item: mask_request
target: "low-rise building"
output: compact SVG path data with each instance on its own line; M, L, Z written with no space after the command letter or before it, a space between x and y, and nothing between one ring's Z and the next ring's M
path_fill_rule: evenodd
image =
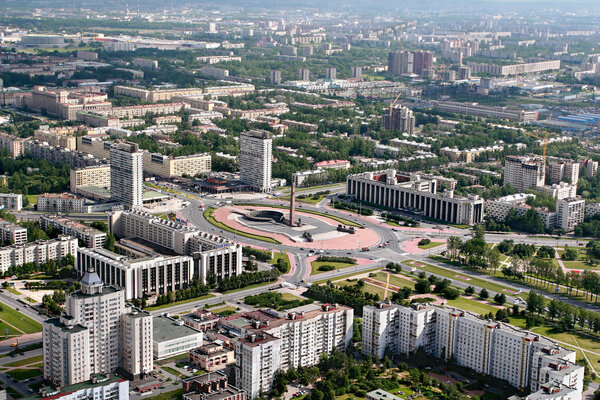
M99 230L58 215L42 215L40 218L40 227L45 230L53 228L58 230L63 234L73 236L82 241L85 247L94 248L102 248L106 243L107 234Z
M403 399L381 389L377 389L366 393L366 400L403 400Z
M213 372L204 375L192 377L183 380L183 400L246 400L246 392L234 386L228 384L228 379L222 372Z
M65 235L60 235L57 239L47 240L42 240L21 244L16 244L0 248L0 273L4 273L8 271L10 267L22 265L28 263L42 264L49 260L59 260L68 255L76 256L78 247L78 240L73 237Z
M153 351L155 359L160 360L188 352L203 345L203 333L185 325L182 320L176 320L167 316L155 316L153 319L154 332L153 333Z
M54 194L56 193L44 193L46 194L39 195L37 199L37 210L45 212L68 213L83 213L87 212L86 199L82 197L68 193Z
M0 207L3 207L3 209L13 211L20 211L22 208L23 198L23 194L5 193L0 193Z
M23 244L27 242L27 229L23 227L8 221L0 219L0 242L4 243L13 244Z
M98 374L91 377L89 381L58 388L44 386L40 389L38 394L26 398L23 400L79 400L83 399L106 400L124 400L129 398L129 381L114 374L104 375Z
M324 161L318 162L313 165L316 169L349 169L351 165L350 161L346 160L328 160Z
M209 343L189 351L189 361L195 368L202 369L208 372L211 372L223 369L227 366L235 363L234 349L226 348L223 345L215 343Z
M105 164L103 165L91 166L82 168L72 169L70 171L70 190L74 193L79 193L87 187L96 187L110 190L110 165Z
M486 216L497 221L501 222L505 221L510 211L514 210L518 216L524 216L532 207L526 203L528 198L531 197L535 198L535 195L531 194L517 193L519 194L505 196L494 200L488 200L485 204ZM544 208L536 208L535 210L537 215L543 220L545 230L557 226L557 213Z

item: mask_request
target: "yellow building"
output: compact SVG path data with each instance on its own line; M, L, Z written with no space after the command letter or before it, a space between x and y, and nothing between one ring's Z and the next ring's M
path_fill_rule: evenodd
M143 166L145 174L153 175L165 178L180 177L184 175L194 176L211 171L211 158L210 154L200 154L188 156L171 157L156 153L145 152Z

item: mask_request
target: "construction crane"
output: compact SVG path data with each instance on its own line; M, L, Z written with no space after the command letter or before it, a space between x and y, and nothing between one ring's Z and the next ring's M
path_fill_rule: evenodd
M543 165L546 165L546 159L547 151L549 136L550 131L546 131L545 136L544 138L543 138L532 133L528 132L524 130L522 133L533 137L538 139L542 141L543 149L543 155L542 153L543 159Z
M392 110L395 105L399 99L402 94L403 93L399 93L396 97L390 104L389 108L389 112L390 118L392 114Z

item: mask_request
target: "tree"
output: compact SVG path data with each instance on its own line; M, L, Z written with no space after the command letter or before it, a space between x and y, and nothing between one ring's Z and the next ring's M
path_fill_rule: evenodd
M502 305L506 303L506 298L505 294L501 293L499 293L494 296L494 300L497 304Z
M475 291L474 287L471 285L466 288L465 289L465 294L469 295L473 295Z
M538 294L534 291L530 291L527 300L527 310L530 312L540 314L544 312L545 304L545 298L541 295Z
M459 254L462 247L463 243L461 238L457 236L453 236L447 239L447 247L450 258L453 260L458 257Z
M489 298L489 294L487 290L484 287L479 293L479 298L483 300Z
M577 260L578 256L578 253L576 249L571 248L567 245L565 245L565 251L563 255L560 257L564 260L568 261L572 261Z
M431 291L431 286L429 281L425 279L418 279L415 285L415 291L420 294L424 294L432 292Z
M502 242L498 244L497 248L501 253L505 254L509 254L512 250L514 246L514 241L505 239Z

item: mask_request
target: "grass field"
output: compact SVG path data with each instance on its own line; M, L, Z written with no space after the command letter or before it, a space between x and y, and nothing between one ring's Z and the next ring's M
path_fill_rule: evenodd
M407 263L418 268L420 270L436 274L454 280L465 282L477 287L484 288L497 292L510 292L510 288L493 282L489 282L485 280L469 275L469 272L465 271L464 273L458 273L451 270L426 263L412 261L408 261ZM464 276L469 279L463 279L457 278L457 275Z
M463 309L474 313L481 314L487 314L491 312L494 314L498 311L498 308L485 303L469 299L462 296L454 300L449 300L448 305Z
M30 358L24 359L6 364L3 365L6 367L18 367L32 364L38 362L43 361L43 355L39 355L39 356L32 357Z
M269 264L276 265L279 259L283 259L286 263L287 262L288 267L288 271L286 271L286 273L290 271L289 270L291 267L291 265L288 254L286 254L277 252L275 253L274 253L272 258Z
M418 245L418 249L419 248L424 250L440 246L446 244L443 242L433 242L433 241L425 245Z
M181 399L183 395L183 389L178 389L173 391L165 393L155 396L146 398L145 400L174 400Z
M262 241L277 244L281 243L275 239L265 236L258 235L249 233L234 229L223 223L216 220L213 216L215 209L211 207L205 210L203 214L204 218L213 225L219 228L238 235Z
M381 287L378 287L367 283L366 282L364 286L361 290L362 292L367 293L374 294L372 295L379 294L380 299L384 299L385 289ZM335 281L334 285L341 286L355 286L358 281L340 280L342 281ZM388 297L391 297L392 291L388 289Z
M397 275L393 274L389 274L389 283L394 286L400 287L401 288L405 286L409 287L414 290L415 282ZM375 277L371 278L387 284L387 273L381 271L376 273Z
M6 305L2 305L2 309L0 312L0 320L4 321L18 329L24 333L32 333L41 332L42 328L41 324L22 314L10 307Z
M282 299L285 301L297 301L295 300L302 301L306 299L294 295L290 293L282 293Z
M313 282L315 284L322 284L327 282L328 281L329 281L352 278L356 275L379 271L383 268L379 267L375 267L358 273L353 273L332 277L334 278L329 278L323 279Z
M210 310L215 314L219 315L224 316L232 315L238 312L237 308L230 306L226 306Z
M11 287L8 287L4 289L16 295L22 295L20 294L22 293L17 290Z
M329 271L323 271L319 270L319 267L327 265L327 266L331 266L335 267L335 270L338 270L350 267L351 267L357 264L353 263L348 263L336 262L322 261L324 262L318 261L312 261L311 264L311 275L314 275L326 272L331 272Z
M268 281L254 284L242 287L238 289L234 289L223 292L222 294L227 294L249 289L254 288L265 286L267 286L273 283L275 283L275 279L274 281Z
M207 295L195 298L183 300L171 303L155 306L150 306L145 308L146 311L150 311L157 310L169 307L176 305L191 303L214 297L215 296L211 294L207 294Z
M20 381L39 376L43 375L42 374L42 370L38 369L14 369L16 370L7 371L6 374L11 377Z

